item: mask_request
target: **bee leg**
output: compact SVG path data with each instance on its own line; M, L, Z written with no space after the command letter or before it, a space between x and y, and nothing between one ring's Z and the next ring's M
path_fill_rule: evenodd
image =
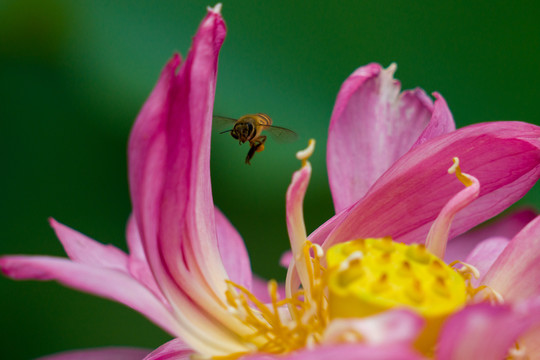
M251 146L249 151L246 157L245 162L246 164L250 165L250 161L253 157L255 153L257 150L257 146Z
M256 151L259 152L263 151L264 149L264 144L266 140L267 137L265 136L260 136L258 140L259 144L256 147Z

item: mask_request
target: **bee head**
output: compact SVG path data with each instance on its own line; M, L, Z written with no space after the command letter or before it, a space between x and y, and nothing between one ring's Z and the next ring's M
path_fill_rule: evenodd
M239 122L237 123L236 123L231 131L231 136L236 139L241 143L247 142L250 136L253 131L254 126L250 123L244 122Z

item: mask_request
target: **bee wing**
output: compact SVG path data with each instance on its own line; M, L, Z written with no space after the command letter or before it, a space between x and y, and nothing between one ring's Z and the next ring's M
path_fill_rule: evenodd
M232 118L225 117L219 116L213 116L213 128L218 131L225 131L232 130L233 127L237 120Z
M265 126L265 131L269 133L273 139L277 142L284 143L296 141L298 138L298 134L293 131L289 129L277 126L269 125L271 126Z

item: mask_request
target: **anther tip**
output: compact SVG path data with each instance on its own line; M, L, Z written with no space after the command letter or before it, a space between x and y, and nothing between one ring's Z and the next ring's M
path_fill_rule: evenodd
M314 151L316 141L314 139L310 139L308 143L308 146L303 150L297 152L296 155L297 159L303 161L303 165L312 155Z
M453 157L453 165L448 169L448 173L450 174L454 174L459 167L459 158L457 157Z

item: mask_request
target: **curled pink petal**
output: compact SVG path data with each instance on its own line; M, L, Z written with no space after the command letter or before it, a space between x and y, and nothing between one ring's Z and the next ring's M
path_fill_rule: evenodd
M252 288L252 275L250 262L246 247L241 236L221 211L216 208L215 213L218 245L222 260L228 275L231 280L238 284L242 285L248 289Z
M215 9L210 9L193 40L192 47L185 61L179 69L180 60L177 55L166 65L155 88L139 114L131 133L128 148L130 190L135 217L150 268L161 290L174 309L179 331L178 335L188 342L199 352L210 356L242 351L245 347L239 342L237 334L246 331L245 325L236 320L226 309L225 298L227 274L219 252L210 182L210 136L217 67L217 57L226 32L218 4Z
M194 353L182 340L178 339L174 339L170 341L160 346L160 347L153 351L144 358L144 360L189 360Z
M529 209L520 210L512 212L504 216L500 217L488 224L484 224L472 230L453 239L449 242L445 256L445 262L449 263L455 260L463 260L467 258L471 252L478 244L487 239L495 237L511 239L529 222L536 217L536 212Z
M144 358L151 350L144 349L121 347L106 347L102 348L81 350L73 350L42 357L35 360L97 360L95 359L104 360L139 360Z
M55 280L69 287L119 302L141 313L168 332L175 334L175 322L174 318L167 308L145 287L134 279L127 273L111 269L101 268L71 261L67 259L41 256L7 256L0 258L0 268L4 274L15 279L29 279L45 281L50 280Z
M463 176L465 181L471 182L467 186L451 198L445 205L432 225L426 239L426 248L439 258L443 258L445 253L449 234L452 221L458 212L462 210L474 201L478 196L480 192L480 184L477 179L473 176L465 174L457 176ZM454 163L455 166L459 166L459 161Z
M514 301L540 295L540 252L536 249L540 249L540 216L538 216L514 237L494 263L489 270L483 280L484 284L488 285L500 293L506 301Z
M127 272L127 267L128 257L124 252L112 245L104 245L60 223L50 217L49 221L57 236L61 242L68 256L74 261L93 266L114 269Z
M482 185L479 197L470 205L457 214L453 222L449 239L494 216L523 196L536 182L540 176L540 127L530 124L515 122L495 122L470 126L445 135L440 136L414 148L397 161L372 187L365 197L348 210L345 219L336 225L326 241L325 246L341 241L364 237L374 237L391 236L396 240L406 243L419 242L425 239L431 225L447 201L461 190L463 185L447 174L448 164L454 156L459 158L464 172L474 175Z
M294 290L295 285L293 279L297 274L301 283L305 286L306 292L309 292L309 283L303 251L304 244L307 238L303 214L303 201L309 182L311 175L311 165L308 161L302 168L294 173L286 195L286 215L287 227L291 246L292 256L292 260L290 264L286 282L286 291L289 296Z

